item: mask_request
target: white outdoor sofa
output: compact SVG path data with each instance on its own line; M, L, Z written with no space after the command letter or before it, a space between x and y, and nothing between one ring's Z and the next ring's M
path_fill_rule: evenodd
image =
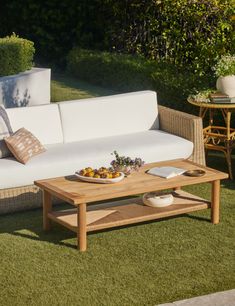
M0 213L7 213L41 206L41 193L37 187L32 184L35 180L53 177L71 175L78 169L88 166L96 167L108 166L113 158L111 154L115 149L122 155L127 155L131 157L140 157L147 163L183 158L188 159L201 164L205 164L204 149L202 131L202 123L201 118L157 105L156 93L152 91L142 91L131 93L88 99L69 101L46 105L6 109L14 132L22 126L32 132L46 147L46 152L34 157L25 165L18 162L12 157L0 159Z

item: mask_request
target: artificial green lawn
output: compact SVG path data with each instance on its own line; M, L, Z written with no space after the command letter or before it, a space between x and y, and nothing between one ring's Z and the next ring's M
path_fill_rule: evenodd
M159 221L107 231L89 234L88 239L88 250L84 253L79 253L76 248L75 234L57 225L53 225L53 230L47 234L42 231L42 213L41 209L4 216L0 216L0 305L89 305L125 306L136 305L153 305L234 288L235 282L235 181L226 180L222 183L221 208L221 223L213 226L209 221L211 215L209 210ZM62 100L66 97L75 98L86 95L92 95L100 89L91 87L71 79L66 85L57 79L52 85L54 92L64 92ZM210 195L210 188L209 184L188 187L185 189L208 199ZM209 165L222 170L226 170L225 161L222 155L210 155L208 161ZM75 81L74 88L67 88Z

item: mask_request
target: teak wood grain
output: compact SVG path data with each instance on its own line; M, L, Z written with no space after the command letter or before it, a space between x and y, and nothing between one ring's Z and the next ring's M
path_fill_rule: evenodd
M80 251L85 251L87 247L87 232L118 226L157 219L181 214L208 208L211 206L211 220L213 224L219 223L220 185L220 180L229 177L226 173L220 172L216 170L199 165L186 160L177 160L166 162L147 164L138 172L134 173L129 177L118 183L112 184L108 184L88 183L80 181L74 176L56 178L37 181L34 183L43 190L43 224L45 230L49 230L51 225L50 221L52 220L60 224L77 233L77 245ZM87 209L87 204L101 200L112 199L165 189L174 189L174 204L165 208L154 208L141 205L140 199L134 199L121 201L118 205L112 205L108 202L108 209L105 204L91 205ZM201 177L190 177L182 175L169 179L162 178L147 174L146 171L153 167L165 166L166 165L189 170L200 169L205 171L205 175ZM204 182L209 182L212 184L211 203L205 200L182 191L180 187ZM77 207L72 211L52 212L52 196L55 196ZM94 208L98 205L98 209Z
M142 222L182 214L205 209L210 208L210 202L181 190L174 193L174 204L164 208L154 208L143 205L141 198L130 199L126 200L121 200L114 202L110 207L110 203L89 206L86 215L87 221L86 230L89 232L109 228ZM75 232L77 232L79 222L77 222L77 209L70 209L63 211L55 211L49 213L49 218Z
M228 174L213 169L196 164L186 160L177 160L171 161L157 163L147 164L141 168L139 172L134 173L120 182L113 184L102 184L82 182L75 176L61 177L52 179L40 180L35 182L35 185L39 186L40 188L49 192L53 195L65 201L74 205L78 205L84 203L88 203L103 200L128 196L156 190L161 190L190 185L206 182L210 182L227 178ZM188 170L201 169L206 171L205 175L201 177L190 177L182 175L169 179L162 178L144 173L151 168L156 167L164 166L166 165L181 168Z

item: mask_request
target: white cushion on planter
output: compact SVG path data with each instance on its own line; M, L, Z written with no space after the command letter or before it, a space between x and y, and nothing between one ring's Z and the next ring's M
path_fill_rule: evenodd
M48 104L50 105L34 106L30 107L14 108L6 109L12 128L14 132L19 129L23 127L28 130L37 137L42 144L48 144L63 143L63 136L59 111L57 104Z
M183 158L187 158L192 154L193 146L191 142L179 137L157 130L153 130L131 134L83 141L70 143L53 145L47 146L47 151L33 158L25 165L23 165L11 158L0 159L1 178L0 179L0 189L20 186L33 184L34 180L42 179L46 178L73 174L77 170L87 166L97 167L109 165L113 157L110 153L116 150L121 154L133 157L141 157L146 163Z
M103 97L62 102L58 103L60 109L62 125L64 137L64 142L69 142L113 136L144 131L154 128L157 129L159 125L158 120L157 100L156 93L152 91L142 91L138 92Z

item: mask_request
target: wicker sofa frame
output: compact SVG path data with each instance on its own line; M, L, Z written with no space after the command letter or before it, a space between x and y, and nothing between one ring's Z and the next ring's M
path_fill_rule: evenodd
M199 117L172 109L159 105L159 113L160 129L167 132L175 135L180 136L193 142L194 144L194 149L193 153L190 157L189 160L199 164L205 165L205 157L203 137L203 130L202 121ZM0 214L5 214L9 213L37 208L42 206L42 193L39 188L33 185L23 187L4 189L0 189ZM59 201L55 199L55 203Z

